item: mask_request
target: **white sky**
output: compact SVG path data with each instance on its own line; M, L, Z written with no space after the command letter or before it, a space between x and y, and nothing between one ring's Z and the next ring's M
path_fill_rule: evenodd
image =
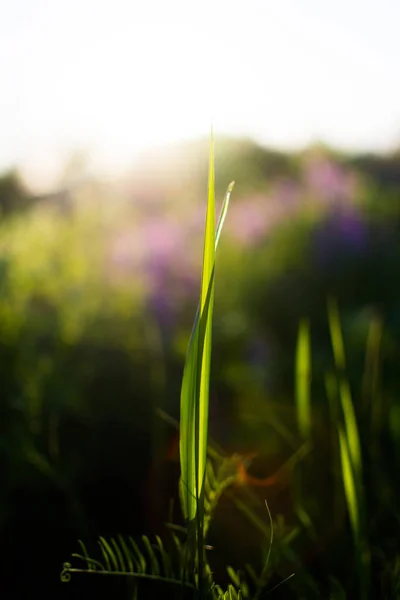
M400 142L400 1L394 0L132 0L4 0L0 5L0 170L17 163L34 184L46 184L74 149L89 149L96 164L110 170L127 166L141 148L184 138L207 135L212 117L216 133L244 134L271 145L297 147L319 138L339 148L387 149Z

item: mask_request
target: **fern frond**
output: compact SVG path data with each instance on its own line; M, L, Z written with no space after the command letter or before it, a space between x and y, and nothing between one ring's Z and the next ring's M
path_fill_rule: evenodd
M131 536L128 537L129 541L133 549L133 557L135 557L136 561L136 567L139 572L145 573L146 571L147 564L144 556L140 551L138 546L134 540Z
M164 576L168 577L172 577L173 571L170 557L169 556L165 550L161 539L159 536L155 536L157 544L156 547L158 549L164 571Z
M156 536L153 544L148 536L143 535L140 541L140 545L131 537L125 538L119 534L116 538L99 537L98 544L99 559L90 556L83 542L79 542L83 554L75 553L71 556L83 563L83 567L75 566L68 562L64 564L60 579L64 582L69 582L73 573L81 573L103 575L126 576L134 579L134 594L138 593L138 584L141 579L156 581L183 588L195 594L199 587L199 575L197 567L192 573L187 567L187 541L182 542L176 534L172 533L172 540L174 553L168 552L159 536ZM210 566L206 560L204 566L204 581L207 589L206 596L210 600L246 600L250 598L247 584L239 574L228 566L228 572L232 581L226 590L215 584ZM217 474L214 483L219 479Z
M136 562L129 549L123 537L124 536L118 535L118 540L120 545L121 551L123 554L125 558L127 569L129 571L133 571L135 570L135 566L134 566Z
M182 586L194 590L196 586L193 581L189 581L185 574L184 561L185 545L180 542L177 536L173 534L178 560L175 568L160 538L156 535L154 545L146 535L142 536L140 545L130 536L125 540L120 534L116 539L112 537L108 540L100 536L97 542L101 559L94 558L89 555L83 542L79 541L83 554L75 553L71 556L85 564L82 568L73 566L69 563L64 563L60 579L64 582L69 582L73 573L86 573L108 575L123 575L138 579L147 579Z
M156 576L160 576L160 569L157 558L154 552L154 550L150 542L149 538L145 535L143 535L142 538L143 542L148 554L150 563L151 574Z

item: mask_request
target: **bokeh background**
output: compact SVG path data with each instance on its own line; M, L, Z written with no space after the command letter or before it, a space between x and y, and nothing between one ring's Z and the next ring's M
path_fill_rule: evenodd
M400 465L400 279L400 70L399 5L394 1L329 1L167 2L15 0L1 8L0 31L0 483L1 586L5 598L23 598L37 594L44 598L126 597L115 581L97 584L82 579L61 585L59 572L80 538L90 542L100 535L156 533L162 530L171 497L176 496L179 468L174 427L159 417L158 408L178 420L181 375L199 292L207 190L208 136L212 120L216 147L216 193L219 207L230 180L236 183L218 254L209 433L227 453L258 453L252 476L266 478L301 447L295 401L295 353L299 322L306 317L311 322L313 445L299 475L303 480L302 514L291 478L258 493L261 503L265 493L284 534L296 531L295 550L284 542L273 555L278 581L295 569L300 575L284 588L287 597L324 597L333 580L354 598L354 555L345 504L336 487L340 477L333 468L326 382L333 365L327 315L328 296L338 300L347 357L347 372L359 421L366 471L365 482L375 578L370 585L376 597L396 598L400 587L400 525L398 472ZM257 559L262 541L227 499L222 499L213 537L216 572L223 578L222 565ZM379 390L369 397L368 339L380 330Z

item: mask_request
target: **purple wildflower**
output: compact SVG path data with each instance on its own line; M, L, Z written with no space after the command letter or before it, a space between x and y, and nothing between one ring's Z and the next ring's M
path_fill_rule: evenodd
M329 202L342 202L351 201L355 196L357 188L357 183L354 174L348 172L339 165L324 156L314 156L307 161L304 167L304 178L306 190L314 196Z
M235 240L244 246L251 246L260 242L265 236L271 225L271 218L273 218L273 210L267 208L268 198L264 197L252 197L231 206L229 218L226 226L228 231ZM266 215L269 211L270 215Z
M276 202L286 210L284 211L296 209L300 207L301 199L301 189L297 183L289 179L285 179L275 184L273 191L273 196Z

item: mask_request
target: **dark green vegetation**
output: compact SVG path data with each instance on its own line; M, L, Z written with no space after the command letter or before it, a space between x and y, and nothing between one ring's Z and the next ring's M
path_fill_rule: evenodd
M273 592L274 598L396 598L400 596L399 507L400 428L399 373L400 283L397 275L400 264L400 165L396 156L386 158L333 156L320 148L296 157L265 151L251 144L216 142L216 193L219 201L232 177L237 183L218 252L210 393L210 435L227 454L254 455L246 461L250 477L243 477L238 456L231 460L213 455L214 475L208 473L210 489L224 488L209 522L207 557L217 583L225 588L238 568L252 591L270 550L270 526L266 498L274 525L274 539L264 579L268 591L295 571L296 575ZM2 565L7 597L130 597L132 585L123 578L75 575L68 586L58 581L62 565L83 538L90 556L105 561L137 560L139 555L123 551L129 535L140 546L150 571L169 556L172 572L179 574L180 555L164 522L182 523L177 495L179 471L178 455L170 450L175 428L157 415L158 407L178 418L181 378L187 345L198 300L205 212L207 145L184 147L184 156L163 169L133 174L130 185L113 189L89 182L61 199L37 201L29 212L2 218L0 237L0 301L1 461L0 514ZM139 597L173 596L169 586L140 582ZM147 534L157 560L153 562L141 535ZM99 534L111 545L111 553L96 544ZM159 535L168 551L163 554L154 535ZM173 515L169 511L169 498L175 497ZM258 484L274 474L269 486Z

